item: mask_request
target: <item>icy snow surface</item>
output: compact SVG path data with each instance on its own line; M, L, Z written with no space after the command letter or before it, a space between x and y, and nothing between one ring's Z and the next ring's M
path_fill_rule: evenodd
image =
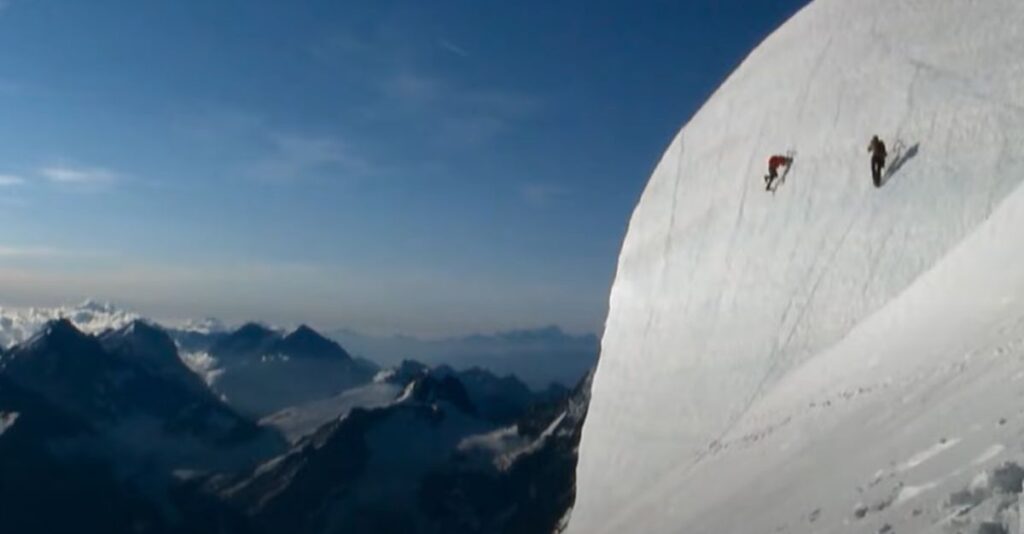
M800 12L756 49L672 142L637 205L622 249L580 454L577 500L569 526L570 533L669 532L973 532L995 527L1018 533L1024 382L1024 101L1024 3L1017 0L818 0ZM796 150L792 171L774 196L760 182L768 155ZM873 133L889 144L891 171L880 190L871 185L867 144Z
M371 409L388 405L395 401L400 391L399 386L386 382L376 382L350 389L332 397L285 409L270 415L260 420L261 425L274 427L284 434L289 441L294 442L314 432L323 425L346 415L355 408Z
M4 412L0 411L0 437L9 429L14 425L17 420L19 416L19 412Z

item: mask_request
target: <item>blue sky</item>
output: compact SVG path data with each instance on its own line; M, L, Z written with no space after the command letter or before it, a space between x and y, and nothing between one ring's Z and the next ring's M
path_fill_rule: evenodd
M0 8L0 305L47 305L94 296L164 319L214 315L232 321L247 319L431 336L557 324L571 331L599 331L627 219L654 165L672 136L748 51L804 3L800 1L421 1L103 1L9 0Z

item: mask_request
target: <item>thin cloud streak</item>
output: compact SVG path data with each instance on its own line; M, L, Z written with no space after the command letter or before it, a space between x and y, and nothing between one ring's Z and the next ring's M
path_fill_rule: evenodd
M446 148L461 149L486 145L502 135L514 129L516 125L538 113L542 107L538 100L528 95L510 90L471 87L449 78L445 78L411 68L404 68L381 79L378 89L381 99L378 104L385 113L396 113L405 120L423 124L434 124L432 138L425 141Z
M265 132L273 148L273 154L255 163L251 169L257 177L271 181L279 181L290 182L319 175L343 173L349 178L367 176L376 172L376 166L353 151L350 145L337 137L275 132Z
M456 55L466 58L470 57L470 53L465 49L445 39L441 39L438 44L441 48L450 52Z
M544 207L561 197L567 194L568 190L564 187L556 184L538 183L531 183L522 185L519 191L520 195L527 204L533 207Z
M22 185L26 182L22 177L16 175L8 174L0 174L0 187L5 187Z
M381 175L388 170L388 166L365 156L351 137L338 132L314 132L284 128L273 124L264 116L250 112L227 109L217 109L200 116L186 118L182 125L191 137L210 148L217 148L226 154L232 154L232 159L227 162L234 174L265 183L284 184L330 180L357 180ZM240 147L256 155L239 157L234 155Z
M394 73L380 82L381 93L389 100L409 107L433 106L436 100L440 98L445 94L454 91L443 80L409 70Z
M435 63L436 49L463 58L471 57L469 50L445 38L424 42L401 31L390 31L379 27L366 32L340 31L314 49L317 59L335 65L360 65L360 82L369 84L368 89L375 91L377 99L360 107L362 112L372 116L414 125L434 125L428 138L421 140L435 148L453 149L478 148L493 142L540 112L544 106L539 98L512 88L473 84L458 76L437 70ZM410 50L430 50L430 46L436 47L434 53L409 53Z
M57 249L46 247L20 247L0 245L0 258L41 258L61 256L65 253Z
M53 183L58 184L77 186L97 186L108 185L118 180L119 175L107 169L95 167L91 168L76 168L65 166L52 166L40 169L39 174Z

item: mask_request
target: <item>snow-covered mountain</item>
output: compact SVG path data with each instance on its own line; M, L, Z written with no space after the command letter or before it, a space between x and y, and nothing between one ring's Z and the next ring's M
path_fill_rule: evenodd
M335 396L289 407L261 419L260 423L276 428L290 440L295 441L311 434L321 427L347 414L357 408L369 409L388 405L395 401L409 384L427 375L439 379L455 377L464 389L475 414L491 423L498 424L509 424L524 417L533 407L560 401L570 393L565 388L553 387L542 392L533 392L514 376L498 377L485 370L476 368L464 371L456 371L446 366L431 367L412 360L405 360L398 366L378 372L371 383L349 389Z
M274 431L244 419L210 393L203 383L182 364L171 340L162 330L138 320L96 336L80 332L69 319L57 319L43 325L30 339L0 353L0 489L0 530L7 532L248 532L227 526L233 513L224 505L180 484L179 473L240 470L284 450L286 442Z
M378 370L375 364L366 360L352 357L339 345L304 325L286 334L257 323L248 323L232 332L203 335L193 331L172 331L180 347L193 350L183 356L193 370L206 378L209 387L235 408L254 417L264 417L287 408L327 399L355 387L369 383Z
M378 337L364 335L347 330L330 331L330 336L356 354L362 355L384 366L394 366L407 359L415 359L432 366L446 365L459 370L483 368L499 375L515 375L534 390L543 390L553 382L569 387L577 383L595 364L598 351L598 338L593 335L571 335L554 326L530 330L520 330L435 340L427 340L406 336Z
M338 352L324 343L335 339L345 353L363 367L394 366L407 359L415 359L432 366L446 365L459 370L482 368L499 375L514 375L536 391L543 391L553 383L563 387L577 383L595 364L598 351L598 341L595 335L571 335L554 326L529 330L519 330L436 340L425 340L407 336L374 337L347 330L335 330L325 337L303 324L290 332L298 337L290 341L287 349ZM82 332L96 334L118 329L139 318L156 325L154 320L104 302L88 300L82 303L48 308L13 308L0 306L0 348L6 348L27 340L48 322L57 319L67 319ZM283 329L249 322L234 329L217 318L202 318L160 324L172 337L189 366L211 381L225 370L211 355L211 348L219 343L224 352L259 352L259 347L228 347L223 340L228 337L263 336L271 343L284 336ZM301 348L302 336L308 342L322 345ZM257 410L261 414L282 404ZM268 345L262 350L271 351L278 350Z
M241 417L211 394L180 361L171 341L163 331L139 321L97 337L80 332L67 318L49 322L33 337L0 356L0 376L18 386L37 393L57 408L100 432L128 455L137 455L144 464L156 464L167 468L224 469L241 467L280 450L284 443L278 437Z
M622 248L580 453L578 497L568 530L573 533L664 532L1019 532L1023 419L1019 408L1024 354L1024 188L1024 4L1016 0L861 0L815 0L755 49L670 144L635 210ZM766 193L761 178L768 155L796 151L791 171L775 194ZM874 133L890 144L889 168L879 189L871 182L866 144Z
M397 528L405 523L409 532L418 532L417 508L419 481L434 467L443 463L464 436L486 430L488 426L476 417L457 381L449 377L439 380L426 374L408 385L405 393L391 406L370 410L355 410L346 417L324 427L289 453L262 466L251 477L224 489L223 494L273 531L330 532L341 529L351 532L370 532Z
M0 530L12 533L45 532L77 532L84 526L103 532L129 532L133 528L161 525L157 508L136 495L137 490L119 480L112 464L81 450L101 444L101 439L90 425L65 413L42 397L0 376L0 507ZM80 450L76 453L70 449L74 446Z
M285 408L261 419L259 424L276 428L291 442L295 442L315 432L323 426L344 417L356 408L371 409L391 404L402 393L402 386L388 381L375 381L368 384L352 388L331 397Z
M0 305L0 348L7 348L27 340L37 333L46 324L57 319L67 319L73 323L77 329L90 334L98 334L108 330L120 328L139 318L137 314L117 308L111 304L88 300L80 304L47 308L5 308Z
M554 390L535 394L513 377L498 377L479 369L462 371L410 362L376 374L373 380L322 399L288 407L256 423L231 409L207 383L184 364L168 332L156 325L139 319L94 336L80 331L69 318L45 322L31 338L0 353L0 530L7 532L154 532L263 534L281 532L328 532L336 525L348 532L380 532L392 527L405 531L477 533L551 531L572 500L575 453L588 386L567 399ZM279 393L277 385L291 380L298 389L314 389L324 384L310 379L314 369L324 374L359 364L339 346L304 326L286 335L258 325L247 325L205 340L222 374L247 373L255 391ZM288 447L277 431L294 441Z
M584 382L569 396L525 414L511 426L503 427L483 417L457 374L444 370L431 370L408 362L394 372L382 374L379 382L405 383L396 398L375 408L354 408L297 443L289 453L265 463L243 478L213 478L208 486L247 514L254 523L270 532L344 532L490 533L552 532L571 503L574 489L575 450L586 409L590 382Z
M508 423L521 418L531 406L540 402L561 398L567 394L569 390L554 383L546 390L535 393L514 375L497 376L489 371L476 367L460 371L456 371L446 366L440 366L434 369L435 374L442 373L454 375L464 385L471 400L478 409L481 416L497 423Z
M189 319L174 327L174 329L179 331L207 335L223 333L227 332L229 328L221 319L207 317L200 319Z

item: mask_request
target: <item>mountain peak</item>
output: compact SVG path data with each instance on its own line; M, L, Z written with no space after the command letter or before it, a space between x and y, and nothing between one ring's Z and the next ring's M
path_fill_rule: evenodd
M179 359L176 346L168 334L161 328L142 320L136 320L117 330L107 332L100 336L100 341L104 348L129 360L144 362L150 367L169 368L187 370Z
M45 335L49 336L58 335L80 335L82 334L68 318L60 318L51 321L45 326L44 331Z
M142 319L135 319L127 325L118 330L128 335L139 336L154 337L166 335L162 329Z
M258 322L247 322L238 328L235 332L231 334L233 336L246 337L267 336L277 334L272 329Z
M313 358L331 358L350 359L350 355L337 343L326 338L308 326L303 324L285 337L275 347L277 351L291 356Z
M410 384L406 397L420 403L431 404L441 401L448 402L467 414L476 415L477 411L471 400L465 387L459 379L451 375L438 377L427 374Z
M259 323L250 322L243 325L233 332L220 339L210 348L210 352L216 355L232 357L237 356L249 357L260 356L272 350L274 344L280 340L280 334Z
M97 334L121 327L140 316L117 308L110 304L89 300L76 305L47 308L0 308L0 347L8 347L27 341L43 330L54 319L67 319L82 333Z
M426 365L414 360L405 359L398 366L380 371L374 379L376 382L386 382L399 385L404 387L414 380L429 373L431 369Z
M87 393L96 391L100 383L112 376L123 376L124 365L105 350L97 339L80 331L67 319L58 319L49 322L29 341L16 346L8 353L2 372L9 378L29 388L52 393L56 391L63 393L74 391L72 406L80 402L92 406L99 404L92 401L98 398Z
M312 328L305 324L300 324L292 333L291 335L310 335L319 336L319 334Z
M71 320L64 318L52 320L46 323L39 333L30 340L28 344L35 346L42 344L53 346L67 347L95 341L89 336L78 329Z
M100 301L90 298L88 298L78 305L75 309L97 313L114 313L118 310L110 301Z

